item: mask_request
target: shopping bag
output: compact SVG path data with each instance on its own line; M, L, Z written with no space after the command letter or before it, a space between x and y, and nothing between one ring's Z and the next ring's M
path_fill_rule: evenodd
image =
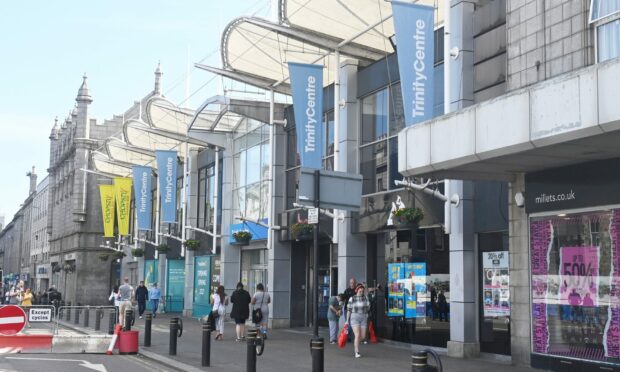
M371 343L377 343L377 339L375 331L373 322L371 321L370 320L368 329L369 333L369 338Z
M338 344L340 348L344 348L347 342L348 334L348 323L345 323L339 334L338 339Z

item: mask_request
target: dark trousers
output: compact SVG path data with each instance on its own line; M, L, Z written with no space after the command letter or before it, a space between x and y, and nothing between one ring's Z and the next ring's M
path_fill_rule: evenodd
M146 306L146 300L138 300L138 306L139 316L142 316L145 310Z

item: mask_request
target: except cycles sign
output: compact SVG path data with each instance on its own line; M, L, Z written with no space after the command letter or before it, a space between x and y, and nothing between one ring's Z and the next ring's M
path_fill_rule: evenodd
M29 322L51 322L52 320L52 308L33 308L35 307L29 309L28 318Z
M26 320L26 315L24 311L19 307L14 305L8 305L0 307L0 335L14 335L20 332L24 328Z

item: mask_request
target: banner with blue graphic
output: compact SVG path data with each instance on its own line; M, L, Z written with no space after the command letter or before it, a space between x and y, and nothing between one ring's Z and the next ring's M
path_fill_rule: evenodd
M158 179L160 191L161 205L161 223L176 223L176 212L177 204L176 200L177 194L177 151L157 150L156 153L156 157L158 172Z
M295 117L297 140L297 150L300 157L301 166L311 168L318 169L322 169L322 143L323 111L323 66L319 65L301 64L288 62L293 100L293 106Z
M145 166L133 166L133 180L137 219L138 230L151 230L152 202L152 168Z
M422 262L423 263L405 263L405 277L407 280L407 289L405 293L405 318L425 317L426 313L426 303L428 299L427 288L426 263Z
M410 126L433 118L434 96L434 7L396 1L392 1L392 9L396 39L398 59L406 126Z

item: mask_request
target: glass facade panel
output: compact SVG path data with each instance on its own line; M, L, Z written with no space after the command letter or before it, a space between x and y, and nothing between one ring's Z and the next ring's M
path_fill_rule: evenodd
M607 23L597 28L598 32L598 61L601 62L615 58L620 57L620 19Z
M388 133L388 97L387 88L362 99L361 104L362 109L361 126L361 144L367 144L386 137Z
M620 209L589 212L531 218L530 223L530 244L532 304L532 349L534 353L614 363L620 363Z
M386 141L381 141L373 145L369 145L360 149L360 172L363 177L362 194L369 194L377 192L386 191L388 188L388 150Z

